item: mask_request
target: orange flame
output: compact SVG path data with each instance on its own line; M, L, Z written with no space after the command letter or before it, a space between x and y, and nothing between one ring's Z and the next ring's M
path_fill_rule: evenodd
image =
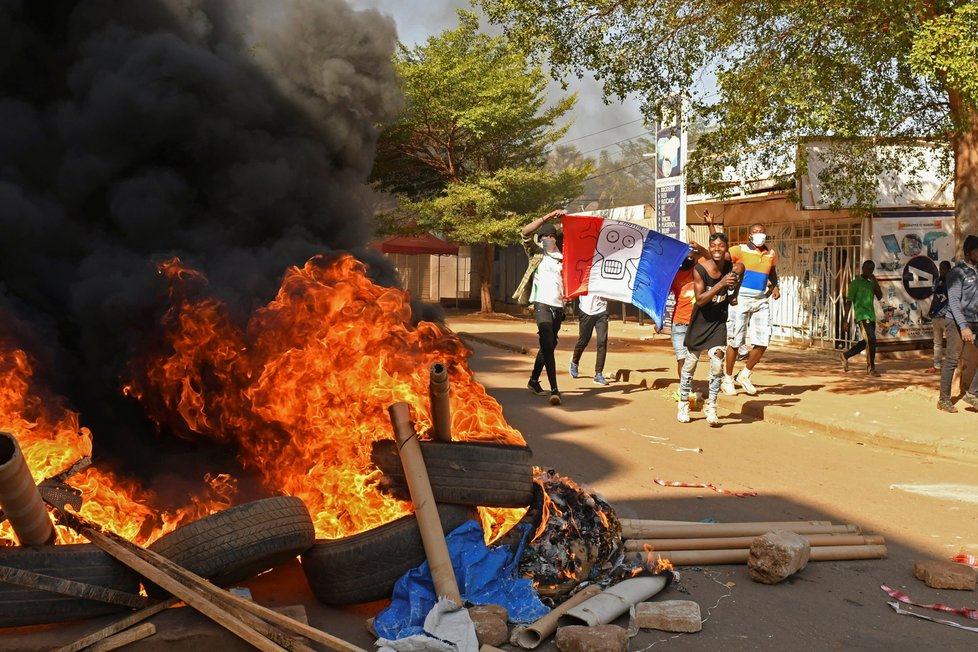
M319 538L340 538L375 527L410 512L410 505L380 493L372 484L371 443L393 435L386 407L397 400L409 403L417 432L424 438L432 426L428 394L428 368L437 361L447 365L451 382L452 430L454 439L525 445L520 433L505 423L500 406L475 379L466 362L467 348L447 329L425 321L412 328L409 293L372 284L362 263L347 255L315 257L302 266L288 269L275 299L255 312L243 327L235 324L223 303L205 295L206 279L174 258L159 267L169 286L171 304L162 324L165 337L157 354L148 353L130 363L122 392L136 399L158 425L186 438L203 437L235 445L240 466L259 475L268 492L300 496L311 511ZM17 435L36 481L54 475L91 451L91 432L79 427L78 415L27 392L31 373L24 353L12 348L16 355L5 355L0 373L0 425ZM235 489L234 478L218 475L208 479L212 490L177 513L160 513L154 506L155 496L137 484L91 468L70 480L84 492L83 515L116 533L146 543L184 522L228 506ZM524 510L484 510L487 538L494 538L522 516Z

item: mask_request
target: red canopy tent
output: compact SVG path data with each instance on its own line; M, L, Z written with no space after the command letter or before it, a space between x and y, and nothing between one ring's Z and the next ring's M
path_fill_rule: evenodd
M392 236L372 244L371 247L379 250L383 253L446 255L458 255L459 245L442 240L429 233L416 236Z

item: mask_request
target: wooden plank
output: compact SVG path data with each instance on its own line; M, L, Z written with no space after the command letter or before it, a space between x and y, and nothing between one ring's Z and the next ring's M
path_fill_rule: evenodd
M149 606L74 642L56 649L51 652L77 652L138 623L167 609L181 601L177 597L171 597L165 601Z
M89 527L83 527L80 533L100 548L126 565L141 574L215 622L260 650L267 652L281 652L286 648L272 641L244 621L208 599L203 595L169 574L164 572L112 538Z
M124 646L139 640L152 636L156 633L156 626L151 623L144 623L103 640L90 647L87 652L107 652Z
M132 594L108 588L32 572L21 569L0 565L0 581L28 588L46 591L59 594L88 599L134 608L142 608L151 603L148 598L136 594Z

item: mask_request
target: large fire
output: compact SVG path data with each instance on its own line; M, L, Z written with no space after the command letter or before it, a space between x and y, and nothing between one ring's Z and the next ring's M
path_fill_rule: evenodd
M257 475L268 492L299 496L308 506L320 538L338 538L367 530L411 512L409 504L381 494L372 484L371 442L393 436L386 407L399 400L410 404L417 431L426 438L432 423L428 398L428 368L437 361L447 364L451 381L453 439L525 444L519 432L506 424L499 405L474 378L466 362L466 349L453 333L432 323L410 324L409 294L401 290L381 287L369 281L364 265L348 255L313 258L302 267L287 270L280 290L272 302L256 311L242 328L233 322L224 304L205 294L206 278L174 259L159 267L169 287L170 307L163 320L160 353L149 353L131 362L123 388L163 430L184 437L205 437L234 446L239 467ZM92 433L80 427L78 415L32 386L31 361L15 344L0 342L0 429L11 432L19 442L36 481L54 476L91 451ZM177 512L160 512L153 494L135 481L100 471L97 464L67 481L83 493L82 515L111 531L145 544L181 524L228 506L234 499L236 479L222 472L205 479L211 490ZM483 518L498 532L503 522L514 522L521 515L510 509ZM14 540L8 523L0 524L0 538ZM59 527L59 542L76 541L71 532Z

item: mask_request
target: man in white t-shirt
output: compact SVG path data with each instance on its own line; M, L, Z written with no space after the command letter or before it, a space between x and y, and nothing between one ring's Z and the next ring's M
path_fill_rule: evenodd
M593 332L597 331L595 371L593 382L600 385L607 385L609 381L602 375L607 352L608 324L607 300L603 297L597 295L587 294L579 297L579 308L582 313L579 320L579 338L574 349L569 369L570 375L576 379L579 374L579 363L582 355L591 338Z
M562 215L562 211L556 210L533 221L522 229L523 246L531 260L527 275L532 274L532 284L528 300L533 304L540 345L527 386L536 395L548 395L540 383L540 375L545 368L551 389L549 401L553 405L560 405L561 399L557 384L556 369L554 353L558 339L558 333L564 317L564 293L562 277L562 256L557 244L557 229L550 221ZM524 282L530 280L525 276Z

